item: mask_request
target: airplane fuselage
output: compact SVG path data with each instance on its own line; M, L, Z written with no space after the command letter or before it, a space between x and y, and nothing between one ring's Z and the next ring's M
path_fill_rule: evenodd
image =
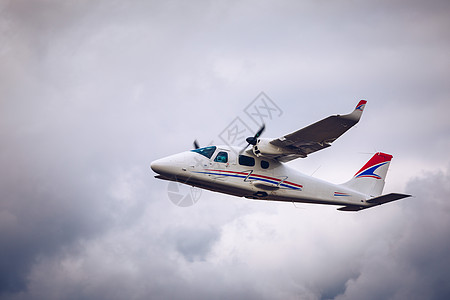
M151 166L154 171L159 174L158 178L168 180L176 181L217 192L254 199L323 204L366 207L371 205L365 201L369 198L364 194L341 185L330 183L304 174L279 161L254 155L250 150L239 155L239 148L224 146L212 146L206 148L208 153L200 153L195 150L184 152L154 161Z

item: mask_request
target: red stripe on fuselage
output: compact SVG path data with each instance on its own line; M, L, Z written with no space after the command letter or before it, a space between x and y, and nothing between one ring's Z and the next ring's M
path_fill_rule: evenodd
M232 171L226 170L207 169L204 170L218 172L232 173L242 175L249 175L249 173ZM281 182L281 179L277 178L270 177L268 176L251 173L250 176L258 177L266 179L271 180L278 182ZM298 187L303 188L303 186L289 181L284 181L281 183L288 184Z

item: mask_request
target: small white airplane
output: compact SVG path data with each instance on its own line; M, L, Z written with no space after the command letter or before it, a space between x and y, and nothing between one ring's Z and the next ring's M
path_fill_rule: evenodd
M217 192L253 199L334 205L342 206L337 210L346 211L357 211L412 196L404 194L394 193L382 195L386 176L390 162L393 156L382 152L376 153L348 182L341 184L333 184L301 173L284 163L300 157L305 158L309 154L328 147L339 137L358 122L367 102L361 99L352 113L344 115L334 115L294 132L276 139L260 138L265 128L264 124L255 135L246 139L248 145L242 150L237 147L221 146L210 146L201 148L194 142L194 150L184 152L153 161L151 167L155 173L159 173L155 177L159 179L174 181ZM253 149L245 150L251 144Z

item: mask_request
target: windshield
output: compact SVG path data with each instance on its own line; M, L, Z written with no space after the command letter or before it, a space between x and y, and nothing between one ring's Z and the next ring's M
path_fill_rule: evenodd
M208 146L210 147L205 147L192 150L190 151L198 153L208 158L209 159L211 158L216 149L216 146Z

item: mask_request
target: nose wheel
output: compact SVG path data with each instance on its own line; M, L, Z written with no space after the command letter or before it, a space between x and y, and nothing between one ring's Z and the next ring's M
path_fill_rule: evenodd
M259 191L253 194L255 197L261 198L266 197L268 196L267 192Z

